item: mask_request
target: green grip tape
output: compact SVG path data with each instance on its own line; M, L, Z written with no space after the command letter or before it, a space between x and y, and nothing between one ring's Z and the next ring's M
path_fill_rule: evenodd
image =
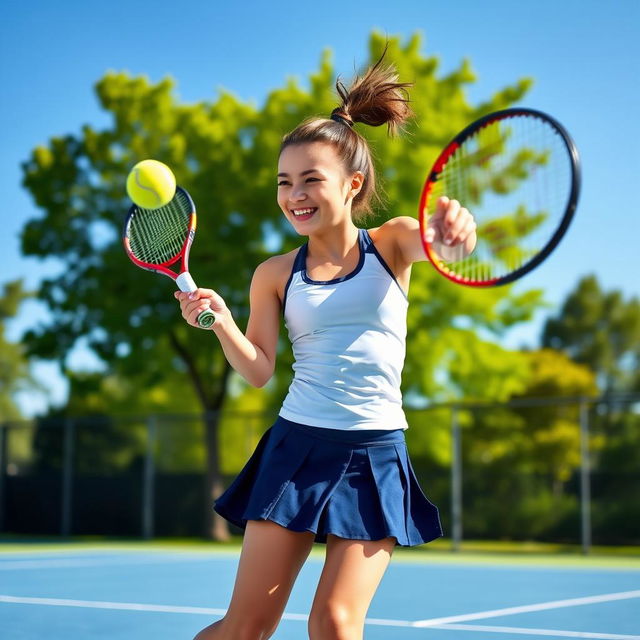
M210 310L206 310L198 315L197 321L200 327L204 329L210 328L215 322L215 317L214 313Z

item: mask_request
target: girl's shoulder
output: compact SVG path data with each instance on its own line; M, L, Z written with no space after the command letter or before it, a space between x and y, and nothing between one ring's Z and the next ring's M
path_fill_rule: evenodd
M399 237L418 228L419 224L417 219L406 216L396 216L390 218L378 227L371 229L367 229L373 241L392 243L399 243Z
M393 269L397 260L397 236L394 228L393 217L378 227L367 229L370 238L377 251Z
M260 264L258 268L261 268L270 271L271 273L284 272L286 271L288 276L293 266L297 254L301 247L296 248L283 254L274 255L268 258Z
M300 248L300 247L286 253L272 256L259 264L255 271L254 278L258 277L268 283L273 286L281 302L284 298L284 292L288 281L292 271L296 256Z
M388 220L378 227L367 230L374 246L381 258L391 271L403 291L408 295L411 273L412 262L406 259L402 246L407 242L406 237L413 244L418 243L421 249L417 220L404 216L398 216Z
M400 272L406 270L415 262L427 260L421 241L419 223L417 219L407 216L397 216L385 221L379 228L368 230L374 244L380 253L387 255L389 259L395 266L395 270Z

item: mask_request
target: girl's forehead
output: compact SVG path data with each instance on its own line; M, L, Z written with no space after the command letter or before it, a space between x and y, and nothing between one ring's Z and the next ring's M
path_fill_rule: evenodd
M313 142L288 145L280 155L278 163L279 169L287 166L294 169L303 170L313 168L301 165L313 164L318 167L335 169L339 159L336 151L333 145L321 142Z

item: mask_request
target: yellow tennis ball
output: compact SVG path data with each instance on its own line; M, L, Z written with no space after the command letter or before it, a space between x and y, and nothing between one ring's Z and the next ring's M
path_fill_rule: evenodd
M174 197L176 189L176 179L170 168L163 163L152 159L147 159L136 164L128 175L126 185L127 192L132 201L140 207L147 209L155 209L165 205Z

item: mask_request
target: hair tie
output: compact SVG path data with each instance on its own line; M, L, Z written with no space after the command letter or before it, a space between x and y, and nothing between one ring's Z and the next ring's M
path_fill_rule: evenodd
M333 121L339 122L351 128L353 127L354 123L348 115L336 108L332 113L330 117Z

